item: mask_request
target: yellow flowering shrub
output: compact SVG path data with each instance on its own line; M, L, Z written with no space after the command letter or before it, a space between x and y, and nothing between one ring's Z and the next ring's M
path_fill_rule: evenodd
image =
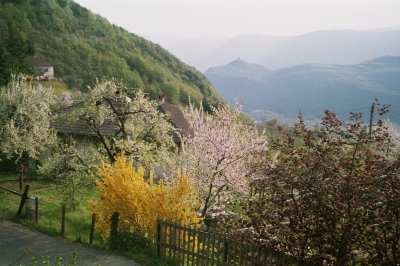
M198 218L194 209L198 207L197 196L195 189L188 176L182 175L178 179L171 182L171 186L166 186L161 179L159 183L154 185L151 174L148 182L143 179L144 172L142 167L135 171L132 160L127 160L123 153L116 157L116 161L113 165L102 162L99 168L99 174L103 177L95 182L100 192L101 199L96 202L92 201L87 201L91 209L97 216L96 223L96 231L102 233L104 238L108 238L111 222L110 218L114 212L119 212L119 228L138 232L147 237L154 238L156 231L156 221L158 217L167 220L189 226L198 226L202 218Z

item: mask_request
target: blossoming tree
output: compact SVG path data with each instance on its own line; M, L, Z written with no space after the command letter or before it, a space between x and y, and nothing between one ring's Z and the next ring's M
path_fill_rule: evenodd
M263 156L264 160L252 161L252 171L260 178L255 181L253 195L242 206L244 219L234 216L221 218L221 233L254 243L263 249L274 250L292 255L311 265L399 265L400 214L400 161L386 156L388 144L392 143L393 134L381 119L371 126L362 121L361 113L351 114L350 122L339 120L336 114L327 110L322 120L323 129L317 132L307 128L301 115L300 120L290 132L283 133L283 137L272 139L270 143L271 151L281 151L274 160L273 167L269 167L270 156ZM387 112L389 106L384 104L379 114ZM301 140L301 146L293 145L295 140Z
M106 240L109 236L111 222L110 217L116 212L120 213L120 222L118 226L120 229L127 228L131 231L135 231L151 239L155 237L156 229L156 219L160 218L190 226L198 226L201 220L196 215L195 208L198 203L195 190L192 184L191 178L184 176L172 180L171 186L165 186L162 180L157 184L152 183L152 175L147 182L143 176L143 168L139 167L137 171L132 166L132 160L128 160L123 153L116 156L116 161L113 165L102 162L99 168L99 173L102 178L96 181L101 197L97 202L91 201L87 202L94 213L97 214L96 230L102 233Z
M53 93L52 89L41 86L32 86L32 84L26 81L26 77L17 75L13 77L7 86L0 88L0 145L1 151L9 156L17 156L19 161L25 153L31 158L35 158L49 147L55 143L56 138L55 133L50 127L49 117L50 113L50 104L53 100Z
M132 99L123 94L124 85L114 80L107 80L109 81L98 82L90 91L84 102L83 107L75 109L73 113L66 115L74 122L80 119L86 121L88 127L92 129L110 162L115 162L115 156L124 149L126 157L133 159L141 165L147 167L162 166L170 162L173 157L174 144L171 133L174 129L168 121L168 115L161 112L157 109L158 103L153 100L149 100L142 91L138 90ZM108 130L112 128L111 132L105 133L102 128L108 124Z
M181 166L184 171L195 179L198 196L205 202L199 211L202 218L216 202L222 191L229 191L231 196L233 192L241 194L246 193L248 186L248 169L246 164L246 160L250 160L253 152L260 149L266 149L267 139L264 133L260 134L256 126L249 126L242 123L239 119L241 112L241 107L236 99L236 105L234 110L231 110L228 105L212 108L213 115L205 114L202 108L196 108L192 103L184 112L184 116L188 120L190 131L189 136L184 139L185 145L181 154L182 162ZM222 206L229 196L219 201Z

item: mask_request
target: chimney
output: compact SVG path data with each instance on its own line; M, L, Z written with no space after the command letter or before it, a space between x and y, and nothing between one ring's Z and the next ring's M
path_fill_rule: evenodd
M159 92L158 95L159 102L163 103L165 101L164 97L164 93L163 92Z
M117 98L118 96L118 99L121 95L121 88L117 88L115 92Z

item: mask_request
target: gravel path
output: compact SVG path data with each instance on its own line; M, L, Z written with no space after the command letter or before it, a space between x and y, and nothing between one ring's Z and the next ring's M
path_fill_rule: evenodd
M31 259L32 256L38 259L38 265L42 265L41 262L42 256L46 255L50 255L50 261L53 262L57 254L62 254L63 258L63 262L70 262L72 259L72 252L77 251L79 256L77 264L86 266L97 265L107 266L111 265L126 266L124 265L135 266L140 266L139 264L122 256L116 255L108 251L95 249L72 243L62 239L55 238L33 230L21 225L6 220L0 221L0 266L7 266L11 264L24 254L26 248L32 250L20 260L12 265L20 265L22 262L26 265L30 265Z

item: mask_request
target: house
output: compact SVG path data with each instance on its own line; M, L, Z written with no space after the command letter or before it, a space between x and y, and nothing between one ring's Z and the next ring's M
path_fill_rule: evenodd
M34 79L37 80L52 80L55 78L54 73L54 68L52 64L42 57L38 56L32 56L28 58L29 62L33 65L35 70Z
M61 119L51 122L51 126L56 129L59 135L64 136L73 136L77 144L77 148L83 148L93 142L93 138L98 138L98 135L93 130L87 122L91 120L89 116L89 120L79 120L74 123L67 123ZM182 112L179 107L166 101L159 101L158 111L169 115L169 121L175 129L175 131L171 131L172 138L177 148L175 151L179 151L181 147L182 137L188 136L189 130L189 125ZM97 125L101 135L110 137L114 136L117 128L113 119L106 119ZM77 108L83 108L83 103L79 103L56 111L53 113L60 115L67 114L74 111ZM156 179L162 177L166 174L169 173L168 170L162 167L157 167L153 169ZM94 114L93 121L97 119Z

